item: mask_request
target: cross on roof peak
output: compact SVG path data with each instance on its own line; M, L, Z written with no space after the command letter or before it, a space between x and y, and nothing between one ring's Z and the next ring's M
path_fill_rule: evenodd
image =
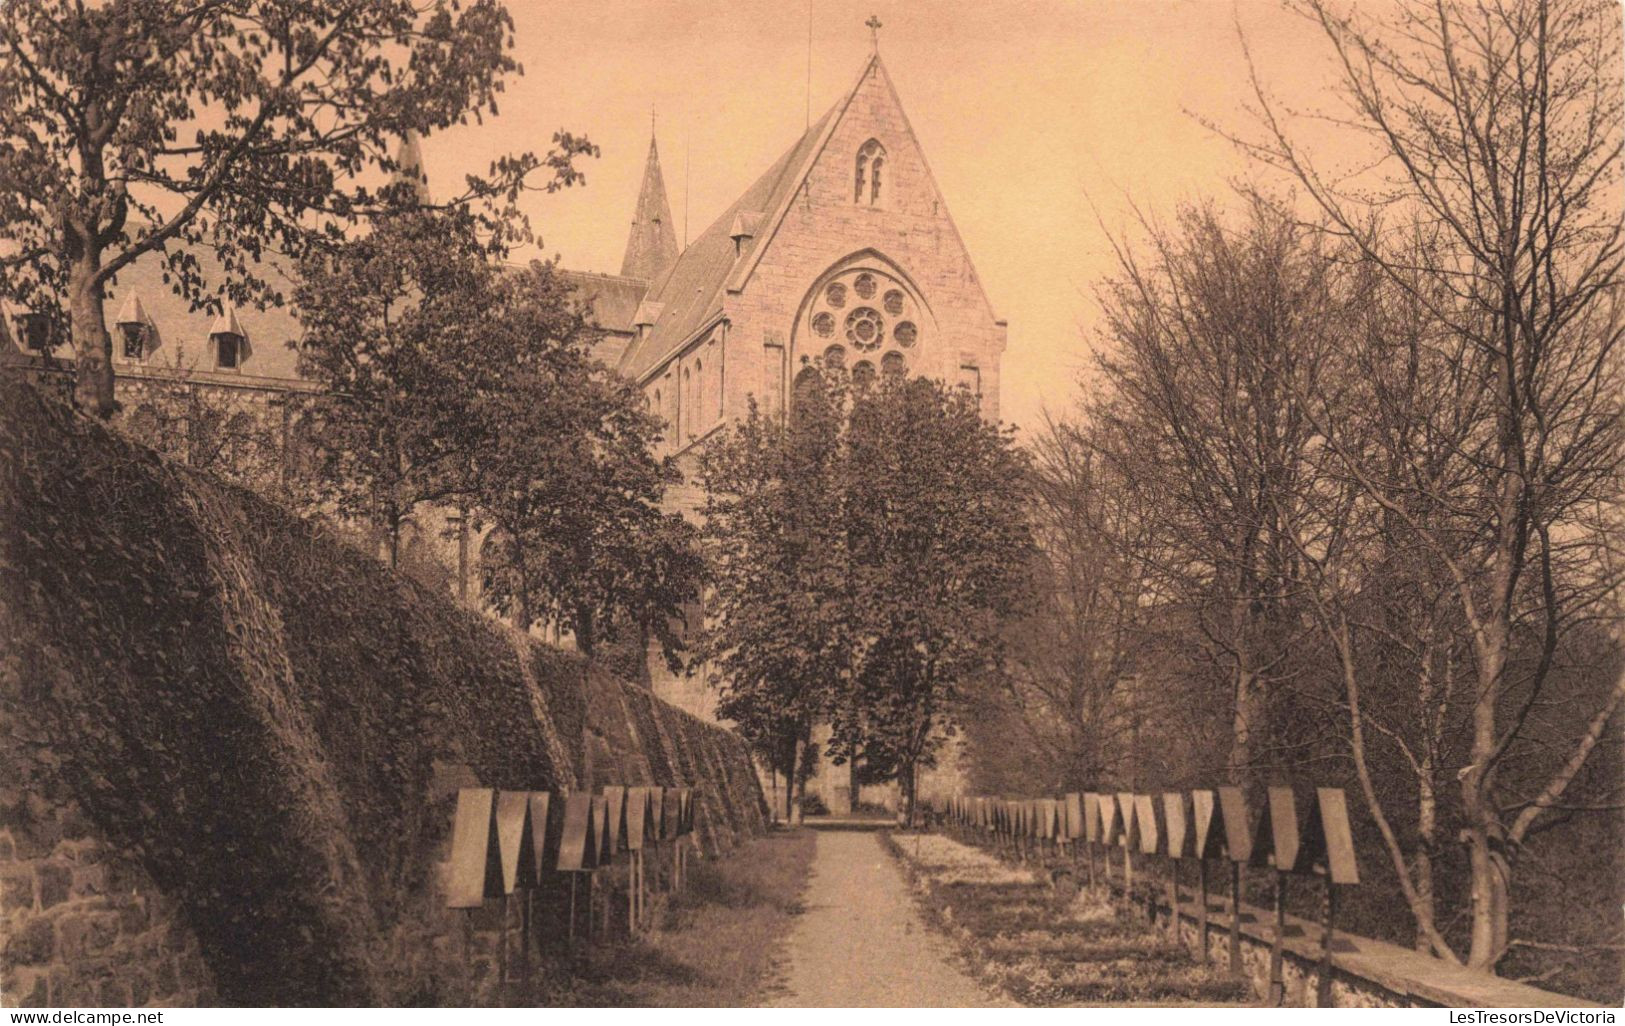
M878 31L882 27L882 23L877 15L871 15L865 24L871 30L872 44L875 51L878 52Z

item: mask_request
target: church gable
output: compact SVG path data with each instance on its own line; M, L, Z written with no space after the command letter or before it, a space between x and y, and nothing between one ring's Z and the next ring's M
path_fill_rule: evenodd
M965 384L983 394L986 413L996 417L997 364L1005 342L1004 324L997 320L882 63L875 56L835 111L798 185L765 224L757 246L736 265L729 284L729 366L738 370L729 385L729 407L742 410L749 394L777 406L788 393L789 382L805 363L831 350L850 367L882 369L880 360L905 361L907 372ZM841 293L867 280L876 283L871 296Z

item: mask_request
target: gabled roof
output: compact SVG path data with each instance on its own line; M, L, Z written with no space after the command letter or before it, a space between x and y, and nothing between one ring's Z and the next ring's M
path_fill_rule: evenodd
M634 329L635 315L649 287L647 280L594 272L574 271L561 269L558 273L592 309L591 321L594 326L607 331L631 333Z
M664 313L646 336L629 346L619 369L635 380L643 378L701 329L721 315L727 290L739 290L789 211L793 201L844 112L871 73L885 74L877 52L867 60L849 90L763 175L680 254L669 274L656 281L645 300L661 303ZM736 234L742 227L752 232L749 237Z
M647 299L662 304L663 314L647 335L629 347L619 370L636 380L647 374L702 327L720 315L727 282L735 266L758 247L767 233L743 240L737 251L732 233L736 220L747 214L766 215L787 207L808 174L830 128L851 98L854 86L753 184L749 189L681 253L671 271L652 288Z

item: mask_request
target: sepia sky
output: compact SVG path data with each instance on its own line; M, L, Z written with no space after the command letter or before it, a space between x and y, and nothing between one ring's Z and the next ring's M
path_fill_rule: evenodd
M1301 106L1324 106L1331 66L1316 29L1267 0L993 0L956 2L812 0L811 113L815 120L853 83L871 46L865 19L879 15L881 53L998 315L1010 322L1000 401L1007 420L1032 426L1046 406L1061 411L1078 393L1093 336L1093 284L1113 267L1106 231L1133 233L1136 207L1150 216L1167 215L1179 201L1226 193L1228 180L1257 172L1191 113L1243 128L1242 102L1250 95L1238 21L1270 91ZM585 162L587 185L526 203L545 252L572 268L616 272L619 267L649 138L651 105L679 238L696 236L803 132L808 109L808 0L614 0L596 3L510 0L525 77L510 82L499 119L426 140L423 153L430 181L455 181L506 151L545 148L558 127L586 134L603 149L600 159Z

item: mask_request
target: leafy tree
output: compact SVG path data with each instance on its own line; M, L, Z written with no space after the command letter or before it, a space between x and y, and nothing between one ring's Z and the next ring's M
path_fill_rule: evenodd
M826 720L835 728L831 753L851 760L861 751L868 780L900 779L911 818L918 768L931 766L970 687L998 668L1003 624L1022 608L1032 544L1023 501L1026 467L1007 432L982 421L976 396L926 380L889 380L849 391L838 371L811 369L798 378L794 409L781 423L753 411L705 455L706 539L715 581L707 652L716 668L723 714L745 723L776 768L790 767L815 722Z
M570 301L569 287L548 265L534 264L526 271L505 276L492 324L482 330L474 360L491 361L498 374L472 389L467 417L479 426L480 438L468 474L470 500L475 516L495 529L481 559L486 595L494 607L524 629L542 621L568 627L580 652L592 658L606 638L653 635L673 669L685 644L677 623L701 586L703 574L693 530L679 515L660 511L665 488L681 479L672 460L652 454L661 437L662 422L648 411L638 386L593 360L581 314Z
M117 274L149 252L164 261L166 282L197 306L218 307L222 292L239 302L280 303L284 298L257 266L272 249L296 260L378 210L423 202L410 181L369 188L368 177L399 170L390 154L398 139L495 114L505 78L521 70L511 55L513 21L499 0L429 0L421 5L390 0L107 0L13 0L0 20L0 213L0 287L8 298L68 324L76 354L76 401L104 417L115 411L111 350L103 308L107 288ZM586 140L561 132L545 158L527 154L500 159L445 206L478 200L487 214L488 243L499 246L526 230L512 205L538 168L546 168L548 191L579 180L571 160L594 150ZM205 281L190 247L209 246L224 269L224 281Z
M1026 506L1029 462L1014 446L1012 433L982 420L977 396L932 380L888 378L856 394L847 428L844 523L851 563L850 618L861 634L856 689L864 717L863 750L871 774L888 768L902 784L909 822L914 814L918 769L934 765L936 753L954 731L957 716L972 688L1001 672L1005 626L1028 607L1033 541Z
M847 595L850 583L841 517L840 419L844 390L837 376L809 367L797 380L795 411L788 419L764 412L752 400L745 418L706 448L701 457L701 478L706 490L702 534L712 585L706 604L706 630L700 652L720 690L718 714L731 721L769 766L786 778L786 819L794 818L804 780L812 728L829 710L839 681L850 678L853 642Z
M401 528L421 503L450 499L467 489L466 472L479 439L476 425L465 416L472 394L471 379L482 374L492 388L501 370L479 344L500 310L498 299L506 292L501 270L487 259L470 218L462 212L408 211L382 218L371 233L305 259L295 294L306 333L300 352L303 373L324 390L316 404L315 440L321 456L318 477L338 514L371 522L386 540L391 567L397 564Z

